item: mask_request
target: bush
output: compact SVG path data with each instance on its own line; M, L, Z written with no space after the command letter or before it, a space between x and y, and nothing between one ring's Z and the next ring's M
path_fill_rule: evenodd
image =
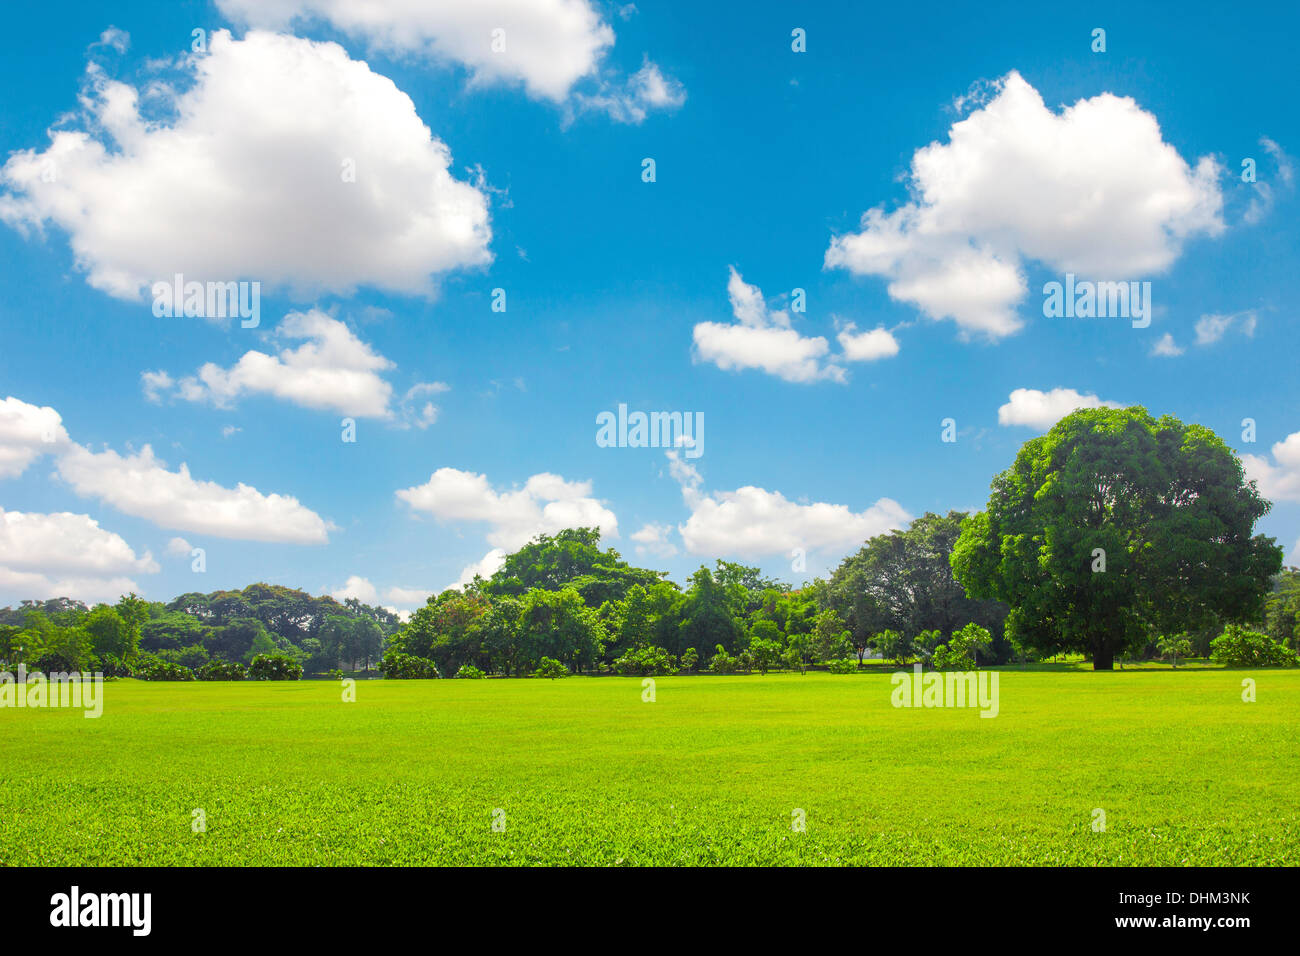
M132 675L138 679L148 681L193 681L195 676L192 670L182 665L167 661L152 655L147 655L141 657L131 669Z
M1210 660L1230 666L1257 666L1266 667L1293 666L1297 664L1297 655L1283 645L1264 633L1248 630L1236 624L1230 624L1211 643Z
M465 663L459 669L455 676L458 679L482 679L486 676L482 670L471 664Z
M720 644L715 646L715 652L709 663L708 670L713 673L727 674L734 673L740 664L739 660L731 655Z
M569 676L568 670L561 662L547 657L543 657L538 667L534 672L534 677L555 679Z
M435 679L441 677L433 661L390 649L384 656L379 665L379 669L386 679Z
M613 667L616 673L625 676L671 675L678 672L672 657L664 648L652 645L644 645L628 650L613 662Z
M129 665L120 659L116 654L106 653L101 657L99 669L106 679L112 679L131 676L131 669Z
M195 676L201 681L231 681L242 680L247 677L247 669L240 663L217 659L212 659L195 670Z
M856 660L852 657L828 661L827 668L832 674L849 674L854 672L858 669Z
M249 678L255 680L271 680L275 681L292 680L300 680L303 672L301 664L290 655L278 654L260 654L253 657L248 669Z

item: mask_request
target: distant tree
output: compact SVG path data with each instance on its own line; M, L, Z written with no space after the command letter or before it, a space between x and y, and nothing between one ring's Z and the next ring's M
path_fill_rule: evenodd
M952 511L945 515L927 513L907 526L872 538L855 554L843 560L827 584L822 606L833 608L846 623L859 660L879 632L889 630L910 636L937 630L945 642L955 630L972 621L985 626L999 643L1008 607L995 600L973 600L955 577L949 558L960 535L965 512Z
M767 639L760 637L752 637L746 650L750 656L753 666L765 675L771 667L781 660L783 651L780 641Z
M522 603L514 597L497 597L492 600L488 611L474 620L475 640L489 661L489 666L502 674L521 674L522 663L520 657L519 624L522 613Z
M519 622L520 657L531 667L547 656L566 663L578 673L590 667L602 656L604 648L604 630L595 611L588 607L575 589L565 588L558 591L531 590L522 598Z
M956 665L979 667L981 655L988 655L993 640L988 630L972 622L955 631L948 642L950 660Z
M1265 600L1265 630L1273 638L1294 650L1300 651L1300 569L1292 567L1284 570L1273 578L1270 591Z
M152 617L142 625L139 647L146 651L155 652L165 649L178 649L182 647L204 642L209 629L199 618L187 612L171 610L163 610L158 616Z
M833 608L828 608L816 614L809 644L810 660L818 662L824 662L841 659L851 653L852 647L849 632L842 618Z
M82 626L90 634L93 652L97 655L112 654L122 660L133 658L138 650L139 634L138 626L133 629L112 606L101 604L90 611L85 618Z
M572 588L590 608L597 608L605 602L622 600L631 588L638 584L647 587L662 580L662 573L632 567L613 549L599 549L600 531L592 526L562 530L554 535L540 534L519 550L506 556L500 569L479 586L489 596L522 596L531 589L555 591L565 588Z
M742 616L747 593L739 583L726 584L716 579L708 568L702 567L691 576L691 585L680 607L679 643L685 647L704 647L720 645L730 652L738 649L743 632Z
M1171 661L1172 668L1176 669L1179 656L1188 657L1191 653L1191 642L1183 635L1163 635L1158 638L1157 644L1161 655Z
M901 666L910 662L915 655L909 638L901 632L891 629L886 629L875 636L874 645L880 652L883 658L889 659Z

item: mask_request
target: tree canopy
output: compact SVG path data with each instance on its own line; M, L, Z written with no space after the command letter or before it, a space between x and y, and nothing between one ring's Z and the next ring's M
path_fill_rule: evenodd
M1272 539L1252 534L1255 522L1269 510L1232 450L1210 429L1168 416L1155 419L1143 408L1079 410L1061 420L1047 434L1025 442L1011 467L994 478L987 509L966 519L951 558L953 571L971 596L1002 600L1012 607L1005 625L1020 644L1042 650L1075 650L1090 654L1096 669L1112 669L1115 653L1164 633L1176 633L1212 623L1259 617L1270 578L1281 568L1281 552Z

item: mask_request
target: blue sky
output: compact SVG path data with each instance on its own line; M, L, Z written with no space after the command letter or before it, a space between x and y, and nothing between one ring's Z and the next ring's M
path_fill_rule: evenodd
M435 2L426 17L357 21L350 0L225 1L24 9L0 38L0 146L7 161L0 179L0 400L0 603L70 591L93 601L128 581L153 600L267 580L408 609L501 549L579 516L600 521L624 556L682 579L701 563L735 557L792 582L828 572L866 536L926 511L978 507L1019 446L1079 402L1136 403L1212 427L1243 455L1275 508L1261 524L1300 563L1300 390L1295 373L1297 91L1289 46L1297 15L1281 9L1249 18L1222 6L1142 12L1117 3L1057 12L1028 4L869 10L846 4L628 5L571 0L493 0L474 14ZM1070 272L1102 281L1151 281L1152 321L1143 329L1124 318L1044 318L1042 285ZM260 281L261 324L154 315L151 282L179 271L198 281ZM596 415L618 408L703 414L703 455L672 462L663 449L597 446ZM33 445L33 422L54 427L53 441ZM356 419L356 442L341 440L343 417ZM1242 182L1242 159L1256 160L1256 182ZM191 549L205 549L206 572L192 571ZM957 441L941 441L943 419L955 419ZM1256 420L1255 442L1242 441L1242 419ZM806 550L806 571L792 570L793 548ZM354 158L355 183L334 172ZM499 21L506 49L489 50Z

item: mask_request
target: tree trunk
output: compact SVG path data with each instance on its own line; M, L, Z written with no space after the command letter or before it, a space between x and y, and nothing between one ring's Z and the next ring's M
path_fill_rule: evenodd
M1114 649L1104 642L1098 642L1093 653L1093 663L1094 671L1103 670L1109 671L1114 670Z

